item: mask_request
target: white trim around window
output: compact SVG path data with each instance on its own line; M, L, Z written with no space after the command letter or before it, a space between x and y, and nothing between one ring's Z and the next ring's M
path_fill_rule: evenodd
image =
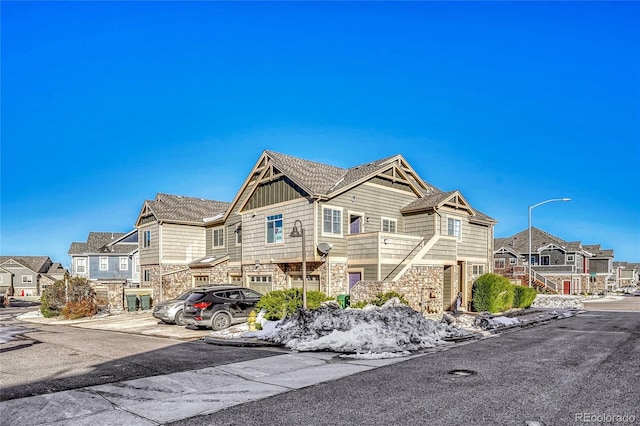
M342 229L342 225L343 209L340 207L335 207L327 205L322 206L322 236L329 236L342 237L343 234Z
M86 258L82 257L78 257L80 258L74 258L74 269L76 274L86 274L87 272L86 266L87 262L86 263Z
M270 215L265 218L265 240L266 244L279 244L284 242L284 237L283 218L283 214L279 213L281 214Z
M100 257L99 260L99 270L102 271L107 271L109 268L109 261L108 257Z
M22 284L32 284L33 282L33 275L22 275Z
M461 233L462 223L461 219L454 217L447 217L447 235L456 237L457 241L461 241L462 237L462 231Z
M225 247L224 238L224 227L217 227L212 230L212 246L215 248L223 248Z
M128 262L128 257L124 256L120 256L122 257L119 257L119 270L121 271L125 271L129 269Z
M393 233L397 233L397 223L397 219L390 218L386 217L381 217L381 231L384 232Z

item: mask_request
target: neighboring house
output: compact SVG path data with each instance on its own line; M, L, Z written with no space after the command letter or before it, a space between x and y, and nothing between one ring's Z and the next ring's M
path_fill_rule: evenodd
M613 262L613 267L615 278L615 288L627 287L640 284L640 263L622 262Z
M422 180L402 156L398 155L347 169L310 161L266 150L259 158L232 202L207 212L198 212L191 217L193 232L189 235L184 234L185 224L169 236L175 241L179 234L192 245L183 244L170 255L179 256L186 267L172 273L165 268L161 269L162 283L185 287L206 283L238 283L262 292L303 286L302 263L304 249L307 288L322 291L330 295L352 293L352 299L372 297L375 293L393 290L404 294L414 308L424 313L437 313L452 309L458 293L462 293L464 308L470 303L472 285L475 278L491 270L493 249L493 231L496 221L474 209L459 191L443 192ZM166 247L167 231L158 236L158 225L166 222L154 216L154 206L147 202L138 220L139 232L149 231L149 245L153 247L154 258L175 264L166 252L158 253L158 245ZM144 271L147 265L141 244L141 267ZM291 234L295 227L305 238L298 238ZM196 251L193 241L204 242Z
M530 279L528 273L529 239L528 228L508 238L496 238L494 244L494 271L526 285L529 281L541 290L564 294L576 294L586 292L596 293L604 291L613 274L613 249L602 250L599 245L584 245L580 242L568 242L532 226L531 231L531 265L532 275Z
M230 203L183 196L158 193L155 199L145 201L136 222L136 228L140 237L139 244L141 287L150 288L156 301L171 299L181 293L183 288L191 287L192 279L188 265L195 260L204 256L206 252L206 233L205 222L209 218L224 214Z
M67 272L60 263L55 263L47 256L0 256L0 293L4 294L13 287L13 294L18 297L23 296L40 296L44 289L56 281L63 278Z
M119 283L131 287L139 287L140 280L138 254L138 233L135 229L127 233L105 232L90 232L86 242L73 242L68 252L72 259L72 275L86 278L92 281L103 283Z

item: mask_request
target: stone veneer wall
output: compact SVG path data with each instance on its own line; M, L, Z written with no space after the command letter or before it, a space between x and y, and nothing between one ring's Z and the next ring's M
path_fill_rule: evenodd
M352 302L372 300L376 294L394 291L403 295L407 300L413 309L426 315L437 314L443 314L443 300L444 268L437 266L413 266L397 282L368 282L362 281L358 283L352 288L350 293Z
M100 309L105 309L111 312L121 311L125 309L124 296L124 286L122 282L98 282L96 283L91 283L92 287L96 293L96 302Z
M192 271L183 265L162 265L162 283L156 291L155 280L153 288L156 302L173 299L186 291L192 287Z

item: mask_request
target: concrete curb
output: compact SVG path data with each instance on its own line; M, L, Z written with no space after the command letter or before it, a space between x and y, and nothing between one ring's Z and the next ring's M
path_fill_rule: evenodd
M267 341L265 340L254 338L235 338L231 339L217 338L209 336L206 336L202 339L205 343L222 346L247 347L280 347L284 348L284 345Z

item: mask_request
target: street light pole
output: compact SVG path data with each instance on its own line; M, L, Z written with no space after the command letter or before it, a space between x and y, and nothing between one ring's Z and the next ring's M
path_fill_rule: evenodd
M305 236L304 229L300 220L296 220L294 223L294 227L290 235L292 237L302 237L302 281L303 305L303 309L307 311L307 301L306 280L307 276L306 271L306 251ZM300 224L300 230L298 230L297 224Z
M531 287L532 270L531 266L532 262L531 258L532 256L532 237L531 233L532 225L531 226L532 218L532 210L537 207L544 204L552 202L563 202L570 201L570 198L557 198L553 199L549 199L528 207L528 286Z

